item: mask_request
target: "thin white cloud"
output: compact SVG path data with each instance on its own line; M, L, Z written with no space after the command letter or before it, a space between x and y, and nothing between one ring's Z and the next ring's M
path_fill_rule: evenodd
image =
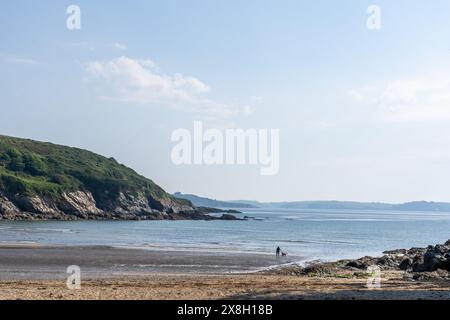
M391 81L380 86L368 86L356 89L350 90L349 95L360 105L368 106L373 111L375 116L384 121L403 122L416 122L429 121L450 120L450 94L449 89L450 81L444 79L437 78L433 79L426 79L404 80Z
M249 115L252 111L249 106L238 106L217 102L204 96L210 91L209 86L195 77L183 75L179 73L172 75L163 74L158 71L154 62L150 60L138 60L123 56L112 60L88 62L85 66L85 71L87 72L89 81L99 84L105 92L102 98L110 100L124 101L136 104L145 105L165 105L178 110L182 110L205 116L226 118L240 114Z
M123 44L119 43L114 43L110 45L112 45L112 47L113 47L120 50L127 50L127 46Z
M17 64L30 65L34 65L39 64L39 62L33 59L26 58L22 58L17 57L13 58L7 58L4 60L6 63Z
M127 50L127 46L125 44L114 42L116 43L102 43L96 42L84 41L82 42L72 42L68 44L70 47L87 49L91 51L94 51L102 49L113 49L122 51Z

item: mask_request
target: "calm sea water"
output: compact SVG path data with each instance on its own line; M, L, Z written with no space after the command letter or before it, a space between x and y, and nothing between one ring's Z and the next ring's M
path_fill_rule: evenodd
M104 245L155 249L160 250L194 250L241 252L254 252L272 254L277 246L292 255L300 256L304 260L322 259L331 260L342 258L355 258L366 255L379 255L386 249L405 248L445 242L450 238L450 213L331 210L310 210L306 211L275 209L266 210L256 209L245 211L242 215L253 216L256 220L240 221L113 221L109 222L95 221L55 222L0 222L0 242L32 242L46 244L81 245Z

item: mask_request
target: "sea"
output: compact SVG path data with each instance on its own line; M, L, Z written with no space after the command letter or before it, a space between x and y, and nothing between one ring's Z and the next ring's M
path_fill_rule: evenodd
M242 221L227 221L223 220L205 221L9 221L0 221L0 243L31 243L57 245L100 245L124 248L137 248L153 250L170 250L245 253L274 254L277 246L289 255L298 257L298 263L315 260L330 261L347 258L356 258L367 255L378 256L385 250L401 248L424 247L431 244L442 243L450 239L450 213L442 212L375 211L365 210L303 210L271 208L269 209L245 209L238 217L251 217Z

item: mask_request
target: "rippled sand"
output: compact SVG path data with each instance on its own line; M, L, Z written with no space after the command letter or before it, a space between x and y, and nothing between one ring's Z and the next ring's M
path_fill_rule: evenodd
M186 299L190 300L207 299L450 299L450 289L447 283L418 283L402 280L400 274L383 274L382 288L378 290L368 290L365 286L365 280L357 279L312 278L300 276L246 275L180 275L158 274L149 276L131 277L124 277L113 279L101 279L82 281L80 290L68 290L64 281L0 281L0 299L152 299Z

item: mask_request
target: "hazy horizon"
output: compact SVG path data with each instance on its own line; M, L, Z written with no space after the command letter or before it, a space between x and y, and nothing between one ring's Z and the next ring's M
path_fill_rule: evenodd
M186 195L192 195L197 196L202 198L206 198L219 201L233 202L236 201L245 201L252 202L254 201L262 203L270 203L305 202L349 202L368 203L372 203L395 204L401 204L413 202L420 202L424 201L427 202L446 203L450 203L450 201L431 201L424 199L417 199L408 201L400 202L373 201L355 201L351 199L342 200L330 199L306 199L290 200L270 201L250 199L224 199L212 197L208 197L200 194L194 194L187 192L176 191L171 194L179 192Z

